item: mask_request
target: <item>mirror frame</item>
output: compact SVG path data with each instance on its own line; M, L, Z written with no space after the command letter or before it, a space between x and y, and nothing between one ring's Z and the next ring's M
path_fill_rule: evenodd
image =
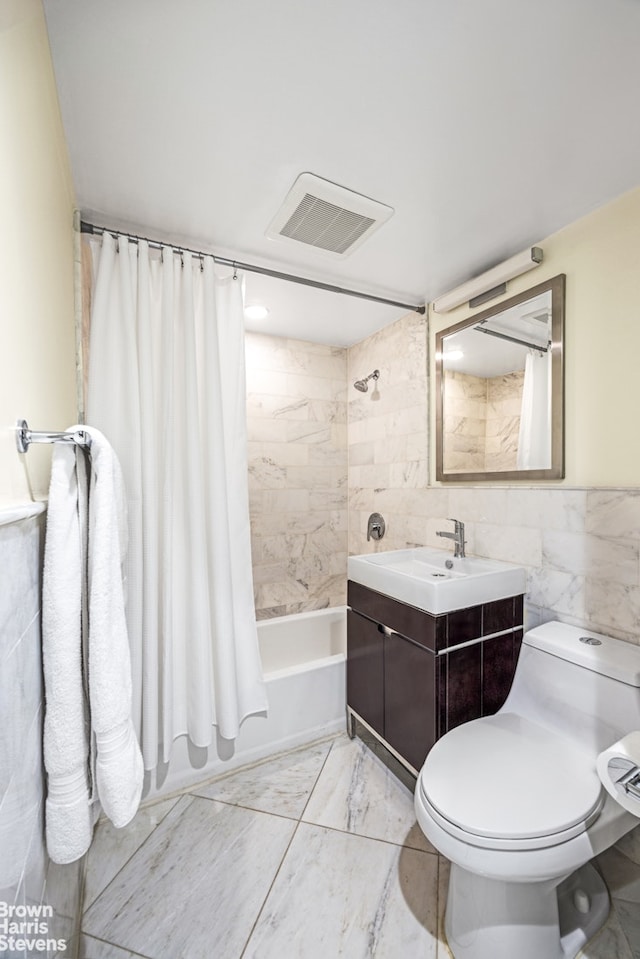
M446 482L487 481L508 480L555 480L564 478L565 472L564 455L564 329L565 307L565 274L560 274L488 309L474 314L463 321L436 334L436 394L435 398L436 432L436 480ZM445 337L466 329L547 291L551 291L551 467L547 469L470 472L444 472L444 391L443 342Z

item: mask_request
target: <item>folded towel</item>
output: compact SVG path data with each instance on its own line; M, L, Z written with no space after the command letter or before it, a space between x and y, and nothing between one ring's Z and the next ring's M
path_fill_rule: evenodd
M125 721L118 727L105 734L96 733L97 756L96 761L96 783L101 806L115 827L123 827L130 821L137 810L140 800L143 777L142 759L137 739L131 721Z
M105 815L118 827L126 825L137 812L143 785L143 763L132 721L132 687L130 654L125 613L123 567L127 545L126 498L120 464L111 446L100 431L91 427L91 477L89 499L88 577L89 634L88 651L91 727L95 736L97 793Z
M59 445L54 450L48 512L43 589L43 652L46 699L44 752L48 779L46 810L47 845L52 859L62 864L79 858L90 845L98 798L106 815L117 826L124 826L133 818L139 804L143 781L143 765L131 718L132 685L129 647L126 627L122 565L126 551L126 501L119 463L106 438L97 430L91 428L91 460L73 446ZM87 519L86 464L90 471Z
M43 637L43 663L46 703L44 727L44 758L48 779L48 796L46 804L46 835L50 856L57 863L68 863L82 856L91 842L92 818L90 811L89 746L89 719L83 681L81 632L82 540L81 518L79 514L75 448L59 445L54 449L50 487L44 562L42 623ZM67 788L70 783L74 785L70 795Z
M48 792L45 805L46 837L48 853L53 861L60 864L69 863L81 857L88 850L92 838L94 822L97 817L97 807L91 807L86 777L86 770L65 777L48 775Z

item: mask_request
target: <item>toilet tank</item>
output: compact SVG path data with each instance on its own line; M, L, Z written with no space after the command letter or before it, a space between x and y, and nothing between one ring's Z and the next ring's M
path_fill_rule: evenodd
M581 747L598 753L632 730L640 730L640 647L584 629L557 622L550 622L525 633L511 691L500 712L514 712L576 740Z

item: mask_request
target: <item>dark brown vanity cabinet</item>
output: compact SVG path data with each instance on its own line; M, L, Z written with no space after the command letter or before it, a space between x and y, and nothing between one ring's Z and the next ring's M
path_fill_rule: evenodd
M440 736L461 723L496 711L503 704L511 685L522 637L523 596L517 596L437 616L429 614L350 581L348 585L347 706L350 717L361 720L413 771L418 772L430 748Z

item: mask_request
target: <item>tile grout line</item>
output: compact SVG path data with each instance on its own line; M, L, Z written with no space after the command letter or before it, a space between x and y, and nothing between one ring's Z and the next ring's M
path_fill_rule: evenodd
M328 826L321 823L313 822L303 819L321 774L333 748L332 744L311 792L301 816L300 821L310 825L336 832L387 844L426 853L430 855L438 855L436 850L423 849L417 846L408 844L404 841L400 842L367 835L334 826ZM393 776L397 779L396 775L375 752L371 750L366 742L359 740L366 752L378 765L385 773ZM398 780L399 784L412 793L402 780Z
M245 955L274 888L276 882L282 870L301 823L325 830L340 833L375 842L382 842L400 849L404 848L433 855L434 851L423 849L400 842L368 836L346 830L311 822L307 823L303 818L306 812L339 737L335 736L329 738L329 746L314 779L301 812L298 816L288 816L281 813L258 809L236 802L199 795L189 790L200 786L186 787L175 797L175 801L171 807L123 864L105 887L96 897L88 908L92 907L153 835L157 829L175 809L181 798L188 798L187 809L192 805L194 799L202 799L260 814L274 817L294 824L293 830L249 932L245 943L239 955L239 959ZM219 777L213 777L212 781L230 778L243 770L239 768ZM304 745L277 755L301 752L316 743ZM250 766L259 767L278 757L269 757ZM127 948L96 937L92 937L118 948ZM436 891L436 909L439 909L439 884ZM438 859L437 871L438 883L440 875L440 859ZM143 954L130 950L142 959L148 959ZM81 928L81 933L90 937L93 935ZM168 801L169 796L156 802ZM186 809L179 813L181 817Z
M441 938L441 933L444 938L444 915L441 911L441 873L442 863L440 854L437 854L436 887L436 958L440 959L441 946L448 948ZM446 959L446 954L443 953L442 959Z
M399 842L392 840L351 831L333 826L279 813L266 811L237 802L217 798L194 795L190 798L205 800L209 802L215 802L235 808L241 808L246 811L273 817L287 821L300 823L340 834L371 841L408 849L431 856L438 855L437 851L422 848L403 841Z
M302 818L327 762L329 756L333 749L334 743L332 742L316 777L301 815L297 820L296 824L278 867L269 886L269 888L259 909L244 946L240 954L239 959L243 959L261 917L264 912L267 902L272 892L277 879L280 874L292 844L302 822Z
M163 802L168 802L173 799L174 803L122 865L107 884L87 907L83 909L81 916L80 934L92 935L82 928L82 921L85 915L106 891L120 874L143 847L170 813L174 810L180 799L187 797L192 801L196 799L202 799L214 802L221 802L226 805L236 806L252 812L262 812L266 815L271 815L290 821L297 821L292 817L287 817L277 813L266 813L238 803L230 803L208 797L202 796L190 791L192 790L234 775L239 772L264 765L276 758L292 753L301 752L308 748L321 743L331 741L331 745L324 760L310 793L312 793L333 746L333 742L337 737L331 736L282 752L220 775L190 786L184 787L180 790L142 805L138 811L143 811ZM86 874L83 886L83 898L86 885Z
M154 834L156 830L161 824L175 809L181 798L186 798L189 800L188 809L195 799L219 803L223 805L244 809L251 812L271 816L291 822L296 824L278 867L254 922L240 957L244 954L248 945L256 925L264 909L264 907L283 864L297 831L302 817L295 818L290 816L288 817L281 814L256 810L238 803L231 803L209 797L202 796L189 792L189 787L185 787L179 794L175 796L175 801L172 807L165 814L149 834L133 852L108 883L95 898L83 913L82 920L88 911L101 897L118 877L122 871L141 850L147 842ZM327 761L329 755L335 742L331 741L329 748L310 790L309 795L301 815L304 813L309 801ZM268 757L270 758L250 765L257 767L266 763L276 757ZM278 755L284 755L290 752L293 753L304 750L307 746L300 747ZM232 776L237 772L241 772L241 768L228 773L223 777L214 777L220 779ZM84 930L81 921L80 935L92 936L90 932ZM116 943L108 943L117 948L128 949L128 946L120 946ZM164 800L160 799L157 802L168 801L168 798ZM198 785L190 788L201 788ZM316 743L322 742L327 740L320 740ZM334 740L338 737L330 737ZM154 804L149 804L148 808ZM95 936L93 938L99 938Z
M119 946L115 943L87 933L81 934L81 941L83 936L94 939L96 941L120 950L129 952L133 956L140 959L151 959L153 958L146 955L127 948Z
M289 815L257 808L242 802L215 797L203 796L197 793L189 793L192 797L243 809L247 811L272 816L289 821L299 822L338 833L408 849L429 855L438 855L436 849L425 849L405 841L396 841L353 831L304 819L305 814L315 789L327 763L334 744L333 742L324 759L311 788L303 809L299 816ZM385 772L390 772L382 762L381 765ZM230 772L229 777L235 774ZM379 757L373 756L379 761Z
M248 769L258 768L287 755L308 750L325 742L330 742L329 747L309 792L307 799L299 816L291 815L260 809L239 802L202 795L196 792L188 792L193 797L242 808L248 811L262 813L266 815L271 815L291 821L300 822L320 777L338 736L334 736L323 740L318 740L305 746L281 753L255 764L240 768L227 774L223 777L211 780L212 785L224 778L231 778L237 773L244 772ZM205 783L191 788L198 789L209 784Z
M312 787L309 791L309 793L299 818L299 822L303 822L305 814L314 792L323 773L329 758L333 750L338 737L336 737L331 744L324 759L316 777Z
M363 835L345 830L310 822L303 819L304 815L333 749L334 743L332 743L317 775L300 818L296 821L296 826L271 883L239 958L243 959L275 884L299 829L300 825L308 825L315 828L350 836L370 842L381 843L401 849L405 848L429 855L437 855L437 853L400 843ZM438 917L438 886L436 886L436 920ZM254 812L259 812L262 810L252 810L248 807L242 807ZM264 814L278 816L277 812ZM290 822L292 817L283 817L278 818L288 818ZM439 856L436 867L439 868ZM213 801L224 802L222 799Z
M294 839L297 834L300 824L300 819L295 824L292 834L273 877L247 937L246 941L240 952L238 959L242 959L245 954L258 923L263 913L276 881L281 871Z
M146 809L156 804L173 798L177 799L184 795L196 795L193 791L233 776L241 772L260 767L285 756L301 752L325 742L332 742L343 734L339 732L286 749L238 766L233 769L218 773L193 783L184 785L163 795L141 801L139 809Z
M221 776L215 777L190 787L183 787L181 791L165 798L159 798L153 803L146 804L142 809L149 809L154 805L174 799L172 806L122 865L107 884L83 911L81 917L80 934L92 935L83 929L83 921L87 912L93 907L131 861L142 849L153 835L158 827L175 808L182 798L189 798L189 807L195 798L211 802L218 802L224 805L239 807L251 812L256 812L299 823L301 819L276 813L269 813L236 803L231 803L209 797L201 796L189 790L199 788L210 782L214 782L234 775L249 768L257 768L268 763L279 756L300 752L322 742L330 742L329 748L309 794L309 798L313 791L333 746L333 741L339 737L333 736L317 740L312 743L302 745L291 750L287 750L275 756L265 758L256 762L229 772ZM86 877L83 886L83 895L86 884ZM292 840L297 830L297 826L291 838Z
M83 909L82 920L87 912L93 907L131 861L154 834L157 829L164 821L171 812L173 812L182 797L176 797L174 804L156 824L148 835L141 842L117 871L104 888L99 892L90 905ZM83 887L83 898L86 885L86 872ZM81 920L81 926L80 933L84 932ZM192 802L194 797L190 796L188 797ZM93 935L87 931L86 935Z

